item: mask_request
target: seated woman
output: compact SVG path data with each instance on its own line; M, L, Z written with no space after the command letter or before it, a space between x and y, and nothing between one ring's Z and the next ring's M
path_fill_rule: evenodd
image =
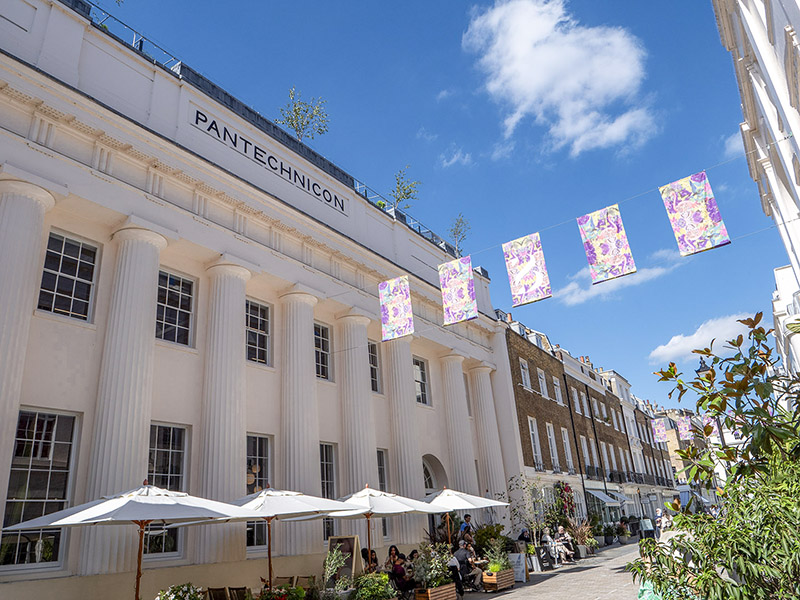
M388 555L386 560L384 563L383 570L388 572L392 571L393 568L399 554L399 551L396 545L390 545Z
M559 526L558 531L555 537L555 541L559 551L562 555L562 561L568 560L573 563L574 549L572 536L567 532L563 526Z
M390 576L398 590L402 592L413 590L415 586L415 582L406 571L404 565L406 561L406 558L404 554L398 554L390 574Z

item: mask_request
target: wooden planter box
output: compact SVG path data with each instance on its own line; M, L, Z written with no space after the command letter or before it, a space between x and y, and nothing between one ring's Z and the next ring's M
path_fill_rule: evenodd
M452 583L434 588L419 588L415 589L414 596L414 600L456 600L457 598L455 583ZM512 580L513 578L513 571L512 573Z
M482 582L485 591L498 591L507 588L513 587L515 580L513 569L508 569L493 573L486 571L483 573Z

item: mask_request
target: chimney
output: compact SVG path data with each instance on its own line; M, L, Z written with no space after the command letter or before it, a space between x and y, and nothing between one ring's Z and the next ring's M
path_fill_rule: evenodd
M579 356L579 361L582 363L584 363L584 356Z
M512 314L513 313L510 312L506 313L506 319L508 323L514 322L513 321Z

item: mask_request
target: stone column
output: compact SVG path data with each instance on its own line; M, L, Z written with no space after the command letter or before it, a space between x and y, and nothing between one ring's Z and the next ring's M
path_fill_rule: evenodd
M498 424L495 408L491 379L492 368L486 365L480 365L469 370L471 384L475 422L477 428L479 467L484 476L489 495L492 499L496 499L498 494L505 494L507 486L502 457ZM481 495L485 495L486 490L481 490Z
M424 494L424 485L422 463L416 431L416 405L410 342L409 336L390 341L383 344L387 366L386 391L389 407L389 417L391 425L391 444L389 460L396 478L392 490L400 495L416 499L420 499ZM422 531L422 519L414 514L394 518L393 527L394 541L398 544L413 544L419 542Z
M91 461L86 496L91 500L137 487L146 479L153 381L153 367L159 252L168 244L164 237L147 229L132 227L118 230L113 237L118 246L109 315L107 320L92 435ZM135 527L97 527L84 530L80 570L83 575L134 570L136 553Z
M282 479L281 486L286 489L320 496L319 434L313 329L314 315L313 309L318 300L313 295L299 291L290 291L281 296L283 333L281 380L281 418L279 462L282 468ZM281 523L282 550L283 554L306 554L320 551L322 539L320 522L305 523Z
M25 182L4 180L0 182L0 513L5 515L5 504L20 403L20 398L30 322L36 303L36 293L41 281L42 266L41 259L42 238L45 212L54 206L55 202L51 194L42 188Z
M465 357L458 354L449 354L440 359L441 364L444 394L443 400L450 461L450 472L448 479L451 488L474 495L479 494L477 476L475 465L475 454L472 441L472 429L469 421L462 365Z
M355 314L345 314L339 318L339 351L336 356L339 368L339 385L341 409L342 440L340 446L341 485L339 493L343 496L360 490L366 485L378 489L377 466L377 453L374 423L373 423L368 349L367 327L370 321L367 317ZM366 527L363 520L342 520L343 531L359 535L362 545L366 543Z
M246 404L245 381L245 287L251 273L242 266L221 263L208 267L210 283L210 312L208 320L201 427L202 453L199 488L199 496L225 502L236 500L246 494ZM205 563L244 560L246 547L245 523L199 527L195 554L197 562Z

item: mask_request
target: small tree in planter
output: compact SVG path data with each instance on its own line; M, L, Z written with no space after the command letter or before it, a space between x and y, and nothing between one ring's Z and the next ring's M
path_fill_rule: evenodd
M165 590L161 590L156 597L156 600L204 600L205 596L201 589L194 586L190 583L186 583L184 584L174 585Z
M418 586L415 592L415 600L456 600L457 596L455 586L450 575L448 565L451 555L447 544L435 544L423 543L420 548L418 557L414 561L414 576Z
M514 586L514 572L508 556L505 540L500 538L494 538L489 541L486 557L488 561L488 571L483 574L483 586L486 591L492 590L497 591Z
M350 555L349 553L342 553L340 549L341 545L338 544L328 552L323 563L323 568L322 589L320 593L321 600L337 600L339 593L351 587L352 581L349 577L340 575L339 571L345 564Z
M628 543L630 538L630 534L628 529L625 523L621 522L616 525L615 532L620 543L624 545Z
M569 519L569 522L566 529L573 539L580 558L585 558L587 554L587 539L593 536L591 534L592 530L590 524L586 519L578 519L573 517Z
M615 526L610 524L603 526L603 533L605 545L608 546L613 544L615 535L616 535Z

